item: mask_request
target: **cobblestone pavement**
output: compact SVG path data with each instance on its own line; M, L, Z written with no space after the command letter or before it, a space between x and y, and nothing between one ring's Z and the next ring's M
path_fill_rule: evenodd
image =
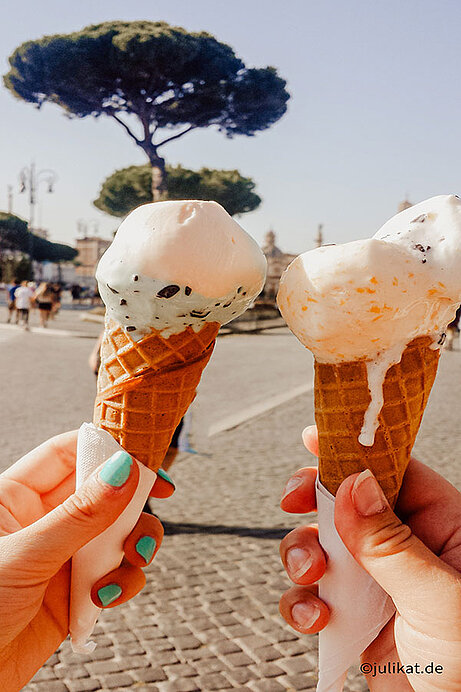
M291 370L285 376L279 364L274 387L291 386L298 367L308 372L306 353L291 349L296 340L283 331L275 336L225 337L219 346L195 407L193 433L205 455L181 455L172 472L178 488L172 499L157 502L154 509L167 527L163 546L148 572L148 584L141 594L124 606L102 613L96 632L97 650L90 656L74 656L66 641L25 689L29 692L78 692L134 689L166 691L235 689L266 692L315 690L316 679L316 638L299 635L283 623L276 609L281 592L288 586L277 552L280 537L307 518L283 514L278 507L279 494L288 476L299 467L311 463L300 442L300 430L313 420L312 395L305 394L235 429L207 439L203 432L211 402L200 407L200 397L226 399L219 415L242 403L248 387L270 396L270 365L283 358ZM21 388L22 400L0 392L1 409L9 411L5 463L51 434L90 417L94 384L83 370L89 343L82 339L54 340L41 335L18 335L4 342L0 328L0 352L7 363L7 386ZM461 486L461 433L457 418L457 399L461 390L461 352L445 353L417 445L417 452L454 482ZM13 364L26 357L29 349L47 347L28 392L28 403L39 420L18 443L20 422L9 418L20 413L25 390L24 374ZM368 689L357 671L351 671L345 691L358 692ZM243 361L251 362L251 372L234 370L231 377L244 379L225 387L231 364ZM46 416L48 393L52 416ZM252 339L244 348L241 339ZM70 387L77 376L79 387ZM55 371L55 379L50 382L50 372Z

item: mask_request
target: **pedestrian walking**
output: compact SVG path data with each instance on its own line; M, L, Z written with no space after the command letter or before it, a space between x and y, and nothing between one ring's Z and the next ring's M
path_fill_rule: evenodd
M18 315L16 311L15 300L15 294L20 284L18 280L14 279L13 283L8 289L8 314L7 323L13 322L13 318L15 318L16 325L18 322Z
M76 305L76 304L80 304L81 300L81 295L82 291L81 286L77 284L73 284L70 289L72 297L72 305L73 309Z
M28 330L29 314L31 303L34 293L32 289L28 285L28 281L23 281L20 286L16 289L15 296L15 305L18 318L18 323L23 325L26 330Z
M42 282L34 293L33 298L39 309L40 321L42 327L46 328L55 299L55 294L48 282Z
M58 313L61 306L61 300L62 288L59 283L53 283L55 284L50 284L50 288L54 295L54 300L52 301L51 318L54 319Z
M453 350L453 345L455 336L459 334L460 331L459 326L459 322L461 315L461 304L457 310L454 320L448 325L447 329L446 342L445 346L447 350Z

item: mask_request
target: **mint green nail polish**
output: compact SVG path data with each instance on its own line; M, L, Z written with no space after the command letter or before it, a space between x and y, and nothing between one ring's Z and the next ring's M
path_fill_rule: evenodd
M163 479L168 482L175 487L173 481L165 471L161 469L158 469L156 473L159 476Z
M126 482L130 474L133 461L131 456L126 451L118 451L111 456L106 462L100 472L99 477L106 483L114 487L120 487Z
M137 542L135 546L136 552L143 557L147 564L151 559L156 547L156 541L152 537L148 536L142 536Z
M122 590L120 586L116 584L109 584L97 590L98 596L103 606L107 606L117 600L122 593Z

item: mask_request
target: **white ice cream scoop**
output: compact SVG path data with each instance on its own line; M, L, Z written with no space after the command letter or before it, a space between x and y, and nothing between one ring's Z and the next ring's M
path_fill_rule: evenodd
M205 321L227 323L245 311L264 286L266 271L266 260L258 245L217 202L192 200L160 202L144 205L132 211L119 228L111 245L100 260L96 275L101 296L107 308L107 315L122 325L134 340L138 340L154 327L165 337L181 332L188 326L198 331Z

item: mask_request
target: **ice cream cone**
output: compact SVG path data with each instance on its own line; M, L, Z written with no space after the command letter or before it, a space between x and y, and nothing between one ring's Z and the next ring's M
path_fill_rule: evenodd
M98 389L94 412L94 424L110 433L120 445L137 459L154 471L160 468L175 430L181 419L193 400L204 368L210 359L220 324L208 321L197 333L189 326L180 333L164 339L156 329L138 341L134 341L116 322L108 319L101 348L101 365L98 378Z
M111 454L123 448L135 458L140 477L132 499L111 527L87 544L73 557L70 616L70 630L74 650L87 653L94 645L88 641L100 610L91 600L91 590L97 581L120 565L124 554L124 542L138 520L180 420L193 400L203 370L211 356L219 327L241 315L252 303L264 286L267 262L257 243L214 201L189 200L157 202L144 205L132 211L119 227L112 243L99 261L96 275L99 293L106 307L106 325L101 348L101 361L93 425L84 424L80 430L75 478L80 486Z
M391 506L395 504L437 370L440 351L433 348L433 340L429 337L415 338L405 349L400 362L390 367L386 374L383 386L384 403L378 418L379 426L372 446L363 446L358 440L362 427L365 413L371 400L368 384L366 360L340 363L320 363L315 360L315 415L319 438L319 476L324 487L335 495L342 481L351 474L367 469L371 470L382 487Z

